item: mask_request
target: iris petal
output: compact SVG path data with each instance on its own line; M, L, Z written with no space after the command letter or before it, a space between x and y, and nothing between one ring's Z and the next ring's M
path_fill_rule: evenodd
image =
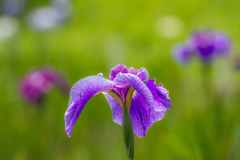
M121 125L122 125L122 108L121 106L113 97L106 93L103 93L107 100L110 106L112 113L112 115L113 121Z
M176 45L172 48L173 56L176 61L181 63L184 64L188 63L190 60L192 52L191 49L189 49L188 45L184 44L178 44Z
M72 133L72 130L81 112L88 100L96 94L102 91L110 89L113 87L113 82L104 78L100 76L90 76L80 80L72 87L70 95L70 100L69 102L67 111L65 113L65 128L68 136L70 137Z
M130 67L128 71L128 73L132 73L131 74L137 75L137 70L136 70L132 67Z
M148 80L149 76L148 71L144 68L142 68L137 71L137 76L143 81L144 81Z
M153 108L156 110L160 110L160 111L164 108L168 110L171 109L171 104L170 106L171 101L169 97L168 96L168 91L164 88L163 88L162 84L158 85L155 84L155 79L151 79L146 82L146 84L147 86L151 92L153 96Z
M153 96L153 100L152 107L151 107L147 104L145 100L139 93L135 91L132 101L130 109L130 114L133 124L133 129L135 134L139 137L144 137L146 134L148 130L153 124L155 122L160 120L164 117L166 110L170 109L171 107L170 105L171 101L168 97L168 91L161 86L163 85L156 85L155 83L155 79L151 79L146 82L146 86L150 89L151 93ZM112 113L113 121L121 125L122 125L122 108L119 104L113 97L106 93L103 93L105 96L111 108Z
M127 67L121 64L118 64L118 65L111 69L110 76L110 80L113 80L119 72L124 73L128 73L128 71Z
M171 109L171 104L170 106L171 101L168 96L168 91L162 87L161 83L159 86L155 84L155 79L151 79L146 82L147 87L149 88L153 96L153 102L152 107L149 107L146 103L143 98L139 93L135 93L135 95L132 100L132 104L130 108L130 113L132 120L134 133L139 137L144 137L148 130L153 124L155 122L160 120L164 117L166 110Z
M157 99L154 99L153 106L151 107L147 104L140 94L136 92L133 99L132 100L132 104L130 108L130 114L133 124L133 129L135 134L139 137L144 137L146 134L148 130L153 124L155 122L160 120L164 117L166 109L166 108L161 105L161 103L159 103ZM112 113L113 121L121 125L122 125L122 108L119 104L113 97L106 93L103 93L105 96L111 108ZM156 85L155 85L155 87L160 87Z
M151 107L146 103L140 94L136 93L133 99L132 100L132 104L130 108L130 115L132 120L134 133L139 137L144 137L146 134L148 130L153 124L155 122L162 119L164 117L166 109L164 107L163 110L158 110L158 111L154 109L155 107L156 106Z
M215 42L214 43L216 52L222 53L229 52L231 47L231 42L229 38L226 34L222 33L216 33L215 40Z
M161 120L164 116L166 110L163 106L161 111L158 107L154 105L151 109L139 93L138 94L137 92L132 100L132 104L130 108L130 114L133 124L133 129L135 134L139 137L143 137L146 135L147 131L152 125L155 121ZM113 121L121 125L122 125L122 108L119 104L113 97L106 93L103 93L107 100L111 108L112 113ZM156 110L154 109L155 107L156 109Z
M121 88L126 87L126 85L129 85L135 89L143 98L149 106L151 106L153 102L153 97L150 91L147 87L145 83L138 77L137 76L130 73L125 73L127 74L122 73L118 73L116 77L113 82L116 87L120 87Z

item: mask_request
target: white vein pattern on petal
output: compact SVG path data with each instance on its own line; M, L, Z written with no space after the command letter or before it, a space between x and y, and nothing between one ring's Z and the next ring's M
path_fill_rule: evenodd
M151 92L153 96L154 102L154 109L157 111L159 111L171 109L171 104L170 106L171 101L169 97L168 96L168 91L164 88L163 88L162 84L156 85L155 83L155 79L151 79L146 82L146 84L147 86Z
M159 107L156 105L159 105L158 100L157 101L155 97L154 99L152 107L148 107L150 106L147 104L139 93L136 93L136 94L132 100L132 104L130 108L130 114L133 122L133 126L134 132L138 137L144 137L148 130L155 122L160 120L164 117L166 109L163 107L162 106L160 110ZM158 110L154 109L157 108Z
M141 107L139 103L137 98L133 98L132 101L132 103L130 109L130 115L132 120L133 126L133 130L135 134L139 137L144 137L145 135L145 128L144 121L142 116ZM146 112L145 112L146 114L148 113Z

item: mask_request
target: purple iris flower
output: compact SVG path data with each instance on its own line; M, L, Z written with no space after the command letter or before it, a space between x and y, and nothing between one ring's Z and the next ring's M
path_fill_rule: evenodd
M46 68L42 68L30 72L20 81L19 85L19 89L23 97L27 102L32 103L40 103L44 95L49 92L50 88L54 85L58 86L60 89L64 94L68 94L69 92L69 87L67 82L65 78L59 73L52 69Z
M78 81L72 88L70 94L70 99L67 110L65 114L65 126L67 134L70 138L73 128L82 110L89 99L98 93L102 92L106 98L110 106L112 113L113 121L121 125L122 125L122 106L124 105L128 107L132 121L134 133L139 137L144 137L149 129L153 124L155 122L162 119L164 117L166 110L171 109L171 101L168 96L168 92L161 84L157 85L155 83L155 79L148 80L148 71L144 68L137 70L133 68L127 69L125 65L120 64L111 69L110 75L110 80L103 78L101 73L97 75L84 78Z
M184 64L185 63L189 62L190 58L194 56L196 56L200 58L204 63L208 63L212 61L216 58L225 55L230 52L231 46L231 42L229 38L225 33L204 30L202 31L198 31L193 34L186 42L176 45L173 48L173 52L175 59Z

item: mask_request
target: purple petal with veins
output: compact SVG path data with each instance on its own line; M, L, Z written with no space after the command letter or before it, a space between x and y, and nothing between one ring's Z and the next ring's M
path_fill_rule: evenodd
M72 87L70 95L70 100L69 102L67 111L65 113L65 128L68 136L70 137L72 133L72 130L81 112L88 100L96 94L105 90L111 89L113 86L113 82L100 76L90 76L80 80Z
M151 79L146 82L146 84L147 86L151 92L153 96L153 108L157 111L161 111L165 109L169 110L170 108L171 110L171 104L170 106L171 101L169 97L168 96L169 92L164 88L163 88L162 84L158 85L155 84L155 79Z
M127 86L125 85L130 85L132 87L142 96L149 106L151 106L153 101L153 97L150 91L145 84L140 78L135 75L128 73L118 73L116 77L113 82L116 87L123 88Z
M130 67L128 71L128 73L132 73L131 74L137 75L137 70L136 70L132 67Z
M132 103L130 109L130 115L132 120L134 133L139 137L144 137L148 130L153 124L155 122L163 118L165 113L166 109L161 110L157 111L152 107L149 107L149 106L145 101L140 94L136 93L132 100ZM154 101L153 104L155 104Z
M114 80L112 79L116 78L116 75L121 72L122 73L128 73L128 71L127 67L121 64L118 64L118 65L111 69L110 76L110 80Z
M151 88L151 92L155 94L153 104L151 108L137 91L135 93L132 99L132 103L130 109L130 114L133 124L133 129L135 134L139 137L144 137L148 130L153 124L155 122L160 120L164 117L165 113L166 109L167 110L163 104L170 103L170 102L167 98L165 99L160 99L158 95L157 91L159 87L162 88L161 86L153 85L153 84L155 80L149 80L149 88ZM113 121L121 125L122 125L122 108L116 100L108 94L104 93L105 96L111 108L112 113ZM163 88L162 94L165 96L169 93ZM161 101L163 100L167 101L165 102Z
M137 76L143 81L144 81L148 80L149 76L148 71L144 68L142 68L137 71Z
M107 100L110 106L112 114L113 121L121 125L122 125L122 108L118 102L111 96L108 94L103 92L103 93Z

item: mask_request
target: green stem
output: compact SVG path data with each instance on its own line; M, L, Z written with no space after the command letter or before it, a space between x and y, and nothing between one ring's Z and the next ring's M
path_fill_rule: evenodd
M129 110L126 105L123 105L122 118L122 122L123 136L125 144L126 150L128 157L129 160L134 160L134 139L133 128L132 121L130 115Z
M206 99L207 104L210 105L211 101L212 91L212 67L209 63L208 65L204 65L202 69L202 80L204 92L204 95Z

